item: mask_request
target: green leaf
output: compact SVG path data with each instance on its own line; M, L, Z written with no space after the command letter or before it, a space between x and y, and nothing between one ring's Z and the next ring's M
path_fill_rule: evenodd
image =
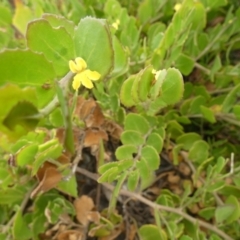
M186 76L189 75L192 71L194 67L195 61L190 57L182 53L181 53L179 57L177 59L175 63L176 68L178 68L181 72L183 74Z
M60 108L55 109L51 114L50 113L49 119L51 123L52 123L54 127L63 127L64 125L64 121L62 111L61 112Z
M114 68L112 72L111 73L111 77L114 78L115 78L125 73L128 69L128 55L127 53L119 41L116 36L113 36L113 40L114 58Z
M151 103L149 111L149 115L154 113L160 109L169 105L177 103L182 97L183 95L183 88L184 88L182 75L181 74L177 69L173 68L168 68L167 73L162 85L161 90L158 97L155 101Z
M221 157L218 157L215 170L216 170L217 173L221 173L221 172L226 164L226 162L225 158Z
M0 131L5 134L12 139L16 139L27 133L29 129L32 129L38 121L33 119L24 118L30 115L36 113L36 108L33 106L37 104L36 95L34 89L30 88L26 88L22 89L14 85L9 84L0 88L0 102L4 103L4 107L0 107ZM30 109L24 109L24 105L26 107L30 106ZM16 121L15 116L19 119ZM23 123L23 126L18 125ZM9 120L11 122L6 122ZM14 126L17 124L17 127ZM20 106L20 108L17 107Z
M130 113L126 116L124 126L125 130L132 130L138 132L142 135L146 135L150 128L150 126L148 122L144 117L134 113Z
M239 201L235 196L231 195L226 199L225 203L228 205L233 205L231 206L235 209L234 210L231 215L227 218L226 223L229 224L239 219L240 217L240 206Z
M52 83L54 78L56 77L54 69L51 63L47 61L47 59L41 54L32 52L31 50L7 50L0 53L0 66L6 66L1 69L0 82L1 86L5 83L15 83L19 85L30 86L42 86L47 83Z
M93 18L91 17L87 17L82 19L76 29L74 39L75 49L77 57L81 57L85 60L87 64L89 69L93 71L98 71L101 75L102 78L109 74L113 66L114 54L112 46L112 41L111 36L108 25L107 26L106 20Z
M235 103L240 92L240 84L237 84L228 94L224 101L222 105L222 111L223 113L227 113L231 110Z
M228 1L227 3L227 0L202 0L200 1L204 4L205 8L217 9L217 8L227 5Z
M224 187L226 185L224 181L222 180L220 181L218 181L212 184L210 184L208 185L206 190L210 193L215 192L213 191L218 191Z
M225 196L228 196L232 195L238 198L240 198L240 188L233 185L226 185L221 189L219 190L219 194L221 194Z
M24 240L28 240L28 239L32 238L32 233L30 229L24 219L22 215L21 210L18 210L17 214L15 216L13 225L12 230L13 235L14 239Z
M130 172L130 173L127 180L127 186L130 191L134 191L136 188L138 184L140 175L139 176L139 171L135 170L137 171L134 171Z
M26 193L26 191L21 191L23 190L16 187L11 187L13 188L1 189L0 188L0 193L1 197L0 200L0 204L4 204L3 205L7 204L7 205L15 203L20 203L24 197L24 196Z
M75 26L73 22L68 20L64 17L60 15L51 14L47 13L44 13L42 16L42 18L48 21L52 27L56 28L60 27L64 27L67 32L72 36L74 35L74 28Z
M120 93L120 99L122 104L127 107L131 107L135 105L135 101L132 99L131 90L132 92L132 87L136 77L137 76L134 75L130 76L127 80L126 79L122 85Z
M43 53L48 60L52 62L55 71L58 76L61 76L67 73L69 71L68 61L75 57L73 42L72 38L66 30L65 28L61 27L57 28L53 28L49 23L49 22L43 19L39 19L41 20L36 20L30 23L28 26L26 38L27 38L27 45L31 50L36 52Z
M215 216L217 223L221 223L226 220L234 213L235 209L236 208L232 205L226 205L222 206L219 206L217 207L215 212Z
M148 137L146 142L147 144L148 145L149 145L155 148L155 149L158 153L161 152L161 151L163 147L163 139L159 134L155 133L151 133Z
M235 116L239 121L240 119L240 105L234 105L233 108L233 112Z
M189 159L194 160L192 161L200 163L208 158L208 152L209 146L206 142L202 140L199 140L194 143L189 152Z
M147 101L152 84L154 81L154 76L152 72L152 67L148 67L146 68L138 74L139 77L137 79L137 93L140 101L144 102ZM160 92L156 93L159 94L159 93Z
M74 175L72 175L70 179L66 180L63 180L58 183L57 188L59 191L63 192L63 193L76 198L78 195L78 193L77 188L78 190L76 176ZM72 174L71 169L66 169L63 173L62 172L63 176L68 176Z
M143 180L144 181L149 179L150 175L150 171L147 161L144 159L140 159L140 160L136 162L136 167L139 171L140 175Z
M139 38L139 32L136 26L136 19L132 16L127 19L127 23L125 24L123 24L121 18L120 21L121 26L123 26L123 29L121 33L120 39L123 45L128 47L129 49L134 50L137 46Z
M116 157L118 160L133 159L133 154L136 153L137 153L137 149L135 145L124 145L119 147L118 147L115 153Z
M216 121L214 113L211 109L204 106L200 106L200 108L204 118L211 123L215 123Z
M117 178L117 174L119 173L118 167L113 167L105 171L102 175L98 180L99 183L108 182L110 183L111 182ZM110 180L109 178L110 175Z
M139 230L140 239L143 240L167 240L167 238L166 234L163 230L159 229L156 225L147 224L149 225L143 225Z
M118 162L118 167L119 171L125 171L127 170L134 165L134 163L133 159L125 159L127 160L122 160Z
M213 207L209 207L202 209L198 212L199 216L200 216L207 220L208 222L213 216L214 218L215 209L217 208Z
M116 167L118 166L119 162L108 162L110 163L106 163L98 168L98 172L101 174L103 174L108 170L111 168Z
M189 111L190 114L200 114L201 112L201 106L206 104L206 99L205 97L200 95L201 96L195 96L197 97L193 98L190 104Z
M183 149L188 150L191 148L196 141L201 140L201 136L196 133L186 133L177 138L177 144L181 144L183 145Z
M144 139L139 132L131 130L126 130L128 131L124 131L121 136L121 142L124 144L137 145L135 146L142 145L144 143Z
M157 75L155 76L155 82L152 84L150 85L153 85L150 90L150 95L152 99L155 99L160 95L162 88L163 83L165 80L167 73L166 69L162 69L164 70L159 70L157 74L158 74L158 78ZM156 78L157 77L157 80Z
M21 125L26 131L35 129L35 128L37 125L39 120L37 119L32 118L30 117L38 113L38 111L36 107L31 103L26 101L21 101L23 102L18 102L10 111L6 117L4 118L3 123L9 130L14 131L14 128L15 130L16 126Z
M13 24L24 36L26 32L27 25L30 21L34 19L34 15L32 10L27 6L23 5L24 4L20 1L18 1L16 7L15 13L13 17Z
M160 97L161 100L167 105L174 104L176 103L182 98L183 94L184 87L183 80L181 73L176 69L175 68L171 68L167 70L167 73L165 78L163 81Z
M158 169L158 168L160 164L160 157L158 153L154 147L147 145L143 147L141 153L141 157L145 159L148 165L150 170L154 170Z
M32 176L36 174L38 170L42 165L44 162L50 159L56 160L62 153L63 148L61 144L59 143L58 139L53 139L43 144L39 145L39 149L38 153L35 158L35 160L33 164L32 172Z
M29 164L33 163L35 156L38 150L38 145L36 144L29 144L31 145L27 145L22 149L21 150L17 155L16 157L17 165L20 166L25 166Z
M182 236L181 236L180 240L192 240L194 239L188 236L184 235Z

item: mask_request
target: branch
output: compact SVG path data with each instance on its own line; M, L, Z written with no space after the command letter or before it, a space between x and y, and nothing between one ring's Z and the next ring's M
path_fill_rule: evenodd
M235 240L226 234L221 230L215 226L199 219L196 219L182 211L182 210L178 208L174 208L157 204L145 198L139 194L122 189L121 188L120 193L120 194L131 198L134 198L143 203L149 206L154 209L162 210L176 214L195 224L205 228L217 234L222 237L226 240ZM96 181L97 181L98 177L98 174L95 174L88 171L84 169L77 167L77 172L82 174ZM115 187L115 186L112 185L107 183L102 183L102 185L111 191L113 191Z
M59 102L57 94L50 103L42 109L40 110L38 114L31 116L31 118L37 119L41 119L45 117L50 114L53 110L59 106ZM70 71L60 80L59 81L59 85L62 89L66 89L68 86L69 81L71 80L74 75L75 74Z

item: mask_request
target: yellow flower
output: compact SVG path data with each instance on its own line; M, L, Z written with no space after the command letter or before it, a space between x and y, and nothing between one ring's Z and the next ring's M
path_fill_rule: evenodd
M120 26L120 20L118 18L113 24L112 22L112 27L114 27L117 31L118 29L119 24Z
M176 12L181 8L182 4L179 3L175 5L174 8L174 9Z
M155 76L156 81L157 80L161 72L161 70L157 71L154 69L152 70L152 74L156 75Z
M86 88L91 89L93 88L93 84L92 81L96 81L100 79L101 75L96 71L92 71L88 69L87 68L87 64L84 59L83 59L79 57L74 60L76 61L70 60L69 63L69 67L72 72L76 74L73 81L72 86L74 90L78 90L80 88L81 84L86 87Z

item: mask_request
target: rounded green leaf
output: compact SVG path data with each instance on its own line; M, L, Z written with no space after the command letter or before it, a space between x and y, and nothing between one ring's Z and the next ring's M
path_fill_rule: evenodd
M137 149L136 146L132 145L124 145L119 147L118 147L115 153L116 157L118 160L133 159L133 153L137 153Z
M74 28L75 26L73 22L68 20L64 17L60 15L51 14L47 13L44 13L42 16L42 18L48 21L52 27L56 28L59 27L64 27L68 33L72 36L74 35Z
M124 131L121 136L121 141L123 144L127 144L136 145L136 146L140 145L144 143L144 139L139 132L131 130L126 130L128 131Z
M17 125L21 125L26 131L29 130L33 130L37 125L39 120L37 119L32 118L30 117L38 113L38 111L36 107L31 103L26 101L20 101L22 102L18 102L9 112L8 115L4 118L3 123L6 127L12 131L14 131L14 130Z
M200 108L204 118L211 123L215 123L216 121L215 116L213 110L211 110L211 109L204 106L200 106Z
M16 159L18 166L26 166L28 164L33 163L35 156L38 150L38 145L36 144L31 144L26 146L17 154Z
M141 153L141 157L145 159L148 165L150 170L154 170L158 169L158 168L160 164L160 157L157 151L154 147L148 145L143 147Z
M149 93L153 82L154 82L154 76L152 72L152 67L148 67L139 73L138 84L138 94L139 100L143 102L147 100L148 98Z
M236 208L232 205L225 205L217 207L215 212L215 216L217 223L220 223L226 220L234 213L235 209Z
M181 72L182 73L186 76L190 74L192 71L194 67L195 61L190 57L184 54L180 54L180 55L176 61L175 65Z
M133 159L128 159L124 160L118 162L118 167L119 171L125 171L127 170L134 165L134 163Z
M208 152L209 146L205 141L201 140L199 140L194 143L189 152L189 159L193 160L194 162L198 162L200 163L207 159L209 154Z
M132 130L138 132L143 135L144 135L149 131L150 127L149 123L148 122L144 117L134 113L131 113L126 116L124 126L125 130Z
M161 152L163 145L163 140L161 136L159 134L155 133L151 133L148 137L146 143L154 148L155 148L155 149L158 153Z
M240 217L240 206L239 201L235 196L231 195L226 199L226 202L225 203L229 205L232 205L233 206L235 210L234 211L228 218L226 221L227 224L228 222L228 224L233 222L234 221L238 220Z
M21 85L28 86L42 86L46 83L51 83L56 76L54 69L51 63L47 60L43 54L36 53L29 50L7 50L0 53L0 66L5 66L1 70L0 80L0 84L9 83L9 82L14 83Z
M173 68L169 68L167 71L167 73L162 85L161 94L160 96L163 101L168 105L177 103L182 97L183 96L184 84L183 79L181 74L178 69Z
M93 18L91 17L87 17L82 19L77 27L75 31L74 41L75 47L76 57L82 57L86 62L90 70L99 72L103 78L108 75L113 67L114 61L114 54L112 44L112 40L108 25L107 26L106 20Z
M51 61L56 72L59 77L67 73L69 70L68 61L75 57L74 51L73 40L69 33L63 27L55 28L52 27L49 22L43 19L39 19L41 20L36 20L30 23L28 26L26 38L27 38L27 44L30 49L36 52L43 53L46 58Z
M144 225L139 229L139 233L141 240L167 240L167 238L166 234L163 230L159 229L156 225L147 224L149 225Z
M200 216L207 220L208 221L214 216L215 210L217 208L213 207L208 207L203 209L202 209L198 212L199 216Z
M134 75L135 76L130 76L122 85L120 93L120 99L122 104L127 107L131 107L135 105L135 103L132 98L131 91L133 84L135 80L136 76Z
M188 150L189 150L196 141L201 140L201 136L196 133L187 133L185 134L184 134L177 138L176 142L178 143L176 144L182 144L183 148L183 149Z

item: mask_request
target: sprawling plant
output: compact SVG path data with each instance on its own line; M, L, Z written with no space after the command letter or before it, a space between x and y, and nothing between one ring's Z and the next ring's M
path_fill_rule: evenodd
M240 153L239 145L240 107L239 53L240 37L240 9L237 1L220 0L216 1L198 0L161 0L125 1L109 0L31 1L15 0L13 6L7 0L0 3L0 192L0 239L14 239L18 240L41 239L85 239L89 236L98 239L115 239L123 232L127 239L144 239L149 240L162 239L201 240L238 239L240 235L240 170L238 160ZM132 202L145 204L154 220L141 223L130 216L127 205ZM104 190L96 186L97 198L87 196L82 189L88 184L86 179L98 182ZM100 205L100 194L105 195L108 206L103 209Z

